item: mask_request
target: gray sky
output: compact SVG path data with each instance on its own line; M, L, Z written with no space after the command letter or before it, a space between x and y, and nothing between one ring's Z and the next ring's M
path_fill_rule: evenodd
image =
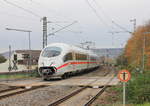
M0 52L7 50L10 43L13 49L28 49L28 34L20 32L10 31L5 30L6 27L24 29L28 29L34 31L31 33L32 47L34 49L42 49L42 22L40 22L40 17L46 16L47 16L49 21L56 22L62 22L60 23L56 23L62 26L66 26L74 21L78 21L79 22L71 26L64 30L57 33L53 36L48 37L48 43L59 42L63 42L76 45L82 42L91 41L95 42L96 46L101 48L110 47L121 47L121 45L125 45L126 41L129 39L130 35L129 33L121 33L112 35L112 34L108 32L115 31L123 31L110 22L113 20L130 31L133 31L133 23L130 22L131 19L136 18L137 20L137 26L143 24L149 20L150 10L149 6L150 2L149 0L88 0L92 8L88 4L87 0L6 0L31 11L40 16L38 17L33 15L7 3L2 0L0 0ZM48 33L52 32L52 27L55 30L59 30L57 29L61 28L54 23L50 23L52 24L48 24ZM99 17L96 16L95 12L97 13ZM66 21L68 23L62 23ZM94 10L91 9L94 8Z

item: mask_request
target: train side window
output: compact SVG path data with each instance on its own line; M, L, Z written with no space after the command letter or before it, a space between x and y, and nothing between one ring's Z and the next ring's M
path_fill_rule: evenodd
M75 54L75 58L77 61L79 57L77 53Z
M90 60L96 61L96 57L92 56L90 56Z
M64 63L66 61L73 60L73 56L72 53L69 53L65 55L64 58Z
M75 56L76 56L76 60L87 60L87 55L85 54L80 54L76 53Z

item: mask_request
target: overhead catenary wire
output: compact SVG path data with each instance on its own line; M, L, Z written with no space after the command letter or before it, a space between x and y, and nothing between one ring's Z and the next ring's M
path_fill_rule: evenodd
M49 8L45 5L44 4L34 0L29 0L31 3L36 5L41 6L41 4L43 8L44 6L45 10L49 11L47 12L51 11L55 11L56 14L58 12ZM57 26L61 27L62 29L63 26L56 23L72 23L72 21L70 20L74 20L69 18L68 20L68 17L66 21L49 21L46 23L53 23ZM64 29L73 33L83 33L80 31L81 32L74 31L68 30L70 29ZM61 15L60 17L64 17L64 16ZM49 18L48 15L47 17ZM67 17L65 17L65 18L66 18ZM71 21L68 21L69 20Z
M110 24L111 29L113 30L114 29L111 22L112 22L112 18L107 14L105 13L102 7L96 0L92 0L94 3L98 8L101 12L105 18L106 19L107 19Z
M130 33L131 34L133 33L120 25L113 21L111 22L116 25L118 27L126 32Z
M74 24L78 22L76 21L74 21L74 22L68 25L61 28L60 29L48 34L47 36L49 36L53 35L58 32Z
M109 27L109 26L102 18L98 13L96 9L92 6L88 0L85 0L86 2L95 14L97 18L98 18L100 23L102 23L106 26Z
M76 19L72 19L72 18L67 16L63 14L61 14L57 11L48 7L48 6L43 3L33 0L28 0L33 4L41 7L42 5L43 9L44 7L46 11L49 12L51 11L52 14L52 12L56 14L52 16L55 16L55 18L65 18L66 19L67 17L67 21L62 21L58 21L58 23L69 23L73 21ZM68 21L69 19L71 21L69 22ZM46 17L51 18L49 16ZM59 16L58 17L58 15L59 15Z
M124 31L116 31L117 33L121 32L125 32L132 33L132 32L128 30L121 25L119 24L110 17L110 15L106 14L103 10L101 5L95 0L92 0L99 9L103 14L106 18L107 19L113 24L117 27L121 29L122 30ZM114 31L114 33L115 33L115 32Z
M14 3L7 1L9 0L4 0L5 3L6 1L6 3L14 6L26 12L31 14L36 17L41 18L41 16L37 14L30 10L24 8Z
M32 11L28 9L26 9L22 7L17 4L15 4L11 2L10 2L7 0L2 0L5 2L10 5L12 5L20 9L33 15L39 18L41 18L41 16ZM32 0L30 0L31 2L36 4L37 5L41 6L41 4L40 3L36 1L36 2ZM68 23L70 22L64 21L57 21L57 23ZM11 15L13 16L18 17L22 17L23 19L23 17L27 19L27 18L23 16ZM6 14L8 15L7 12ZM43 7L45 7L44 5ZM12 14L8 14L10 15ZM28 17L28 19L29 19L29 18Z
M63 21L48 21L48 23L69 23L71 22Z
M101 12L105 17L107 19L110 21L112 21L112 19L107 13L106 15L106 11L105 13L102 7L96 0L92 0L97 7L98 7Z
M21 5L21 4L27 4L23 6L26 6L26 7L23 7L35 13L38 15L40 15L40 16L45 16L45 14L41 14L44 13L42 10L43 10L43 8L41 8L41 5L40 8L34 5L34 3L31 2L31 0L15 0L15 2L14 3L18 4L18 5ZM33 0L32 0L33 1ZM42 12L41 11L42 11Z
M1 1L0 2L0 6L1 10L0 8L0 14L3 14L4 17L4 15L7 16L11 17L9 16L13 17L17 18L17 19L25 21L30 22L38 23L36 19L35 21L35 18L30 17L20 14L16 14L16 12L14 11L10 13L10 11L6 11L4 7L5 7L5 2ZM9 5L8 3L7 5ZM38 17L37 19L39 19Z
M28 17L18 15L10 13L8 13L5 11L0 11L0 15L1 14L8 16L19 18L19 20L24 20L36 23L38 22L34 20L36 19L32 19Z
M83 33L81 31L79 32L73 31L68 29L64 29L66 30L73 33ZM55 25L59 26L59 27L63 28L63 26L55 23Z

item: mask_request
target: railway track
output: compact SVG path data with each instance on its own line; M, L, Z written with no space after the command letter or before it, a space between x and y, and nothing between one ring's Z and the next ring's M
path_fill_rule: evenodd
M57 105L62 106L78 106L76 105L81 106L89 106L95 101L97 97L101 95L105 90L107 87L108 86L103 86L102 88L92 89L94 88L83 87L79 89L64 97L48 105L49 106L59 106Z
M111 78L105 85L100 88L99 87L95 88L89 88L86 86L87 87L83 87L79 89L78 89L66 96L60 99L59 99L52 103L47 106L59 106L57 105L62 106L89 106L95 101L98 96L102 95L102 93L107 89L105 88L109 87L108 85L112 80L114 78ZM90 84L94 83L96 80L90 83Z
M92 104L96 98L102 94L108 86L108 83L114 78L109 79L109 81L107 81L105 85L99 88L94 89L94 88L89 88L88 84L89 85L93 86L91 84L92 84L97 81L99 80L99 78L95 78L97 79L91 81L91 82L86 85L85 87L81 87L81 88L76 90L62 98L57 100L47 106L59 106L57 105L62 106L88 106ZM30 91L36 89L41 88L46 86L34 85L33 83L34 87L27 89L23 88L25 87L20 87L11 89L7 89L7 90L0 91L0 100L10 97L12 97L16 95ZM107 72L106 75L110 73L111 72ZM91 79L93 79L92 77ZM30 83L29 85L31 85ZM76 103L78 104L75 104Z
M0 91L0 100L13 96L24 93L30 91L41 88L45 87L47 86L42 86L44 85L40 86L35 86L30 88L20 87L12 88Z
M0 90L0 94L6 92L17 89L21 88L19 87L10 87L10 88L2 90Z
M84 106L90 106L97 98L98 97L101 95L102 95L102 94L108 86L104 86L96 95L87 102Z

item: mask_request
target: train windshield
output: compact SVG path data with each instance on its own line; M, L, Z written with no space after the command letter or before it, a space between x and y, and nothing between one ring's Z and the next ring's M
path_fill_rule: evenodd
M54 57L60 55L60 54L62 50L61 48L57 47L49 47L45 48L42 54L43 57Z

